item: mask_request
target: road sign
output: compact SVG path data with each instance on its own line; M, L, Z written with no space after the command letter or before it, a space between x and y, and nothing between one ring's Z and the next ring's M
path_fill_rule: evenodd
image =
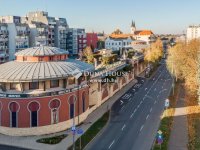
M74 126L72 126L71 131L76 131L76 127Z
M157 142L158 144L162 144L163 142L163 138L162 131L160 129L157 133Z
M84 133L83 129L79 128L78 130L77 128L77 134L81 135L82 134Z
M157 132L160 136L162 133L162 131L160 130Z
M169 99L166 99L165 102L165 107L168 108L169 106Z

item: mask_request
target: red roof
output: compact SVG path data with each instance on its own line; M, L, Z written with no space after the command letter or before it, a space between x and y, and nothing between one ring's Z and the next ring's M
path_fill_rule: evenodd
M135 34L138 35L152 35L154 33L150 30L142 30L140 31L135 31Z

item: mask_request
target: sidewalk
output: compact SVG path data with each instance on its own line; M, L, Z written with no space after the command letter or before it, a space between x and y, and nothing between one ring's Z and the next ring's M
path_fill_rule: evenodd
M189 149L187 147L188 141L188 137L187 114L185 104L185 98L184 90L183 86L180 86L179 94L175 110L174 118L172 128L169 142L168 146L168 150L185 150Z
M13 137L0 134L0 144L5 145L9 145L14 146L31 149L38 150L66 150L67 148L73 144L73 136L70 129L69 130L53 134L50 135L26 137ZM95 122L106 112L107 112L108 108L110 109L113 104L128 90L135 84L137 83L137 80L133 80L114 95L103 104L90 114L80 127L81 128L85 131ZM68 135L63 141L58 144L54 145L52 145L37 143L36 140L42 138L51 137L57 135L63 135L61 134L66 134ZM77 134L75 138L78 139L79 136Z

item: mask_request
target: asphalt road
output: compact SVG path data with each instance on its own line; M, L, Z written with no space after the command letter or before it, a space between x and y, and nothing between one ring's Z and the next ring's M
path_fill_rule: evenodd
M111 117L109 122L107 126L104 131L92 140L85 149L88 150L107 150L111 149L116 150L150 150L155 138L160 121L160 118L163 112L165 100L169 95L172 84L172 80L170 75L166 68L165 64L162 64L151 79L146 80L140 78L138 84L133 87L122 96L113 106L111 110Z
M0 145L0 150L30 150L28 149L19 148L15 147L3 145Z

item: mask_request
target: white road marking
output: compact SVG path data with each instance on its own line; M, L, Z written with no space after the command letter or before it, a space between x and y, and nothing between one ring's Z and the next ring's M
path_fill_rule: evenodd
M158 101L154 101L154 104L158 103L156 102Z
M145 92L147 89L149 88L145 88Z
M121 100L120 101L122 106L124 102Z
M132 99L130 97L128 101L131 101Z
M134 111L134 114L137 110L136 108Z
M152 108L151 107L150 112L152 112Z
M140 103L140 106L143 102L142 100Z
M143 124L140 129L141 132L144 126Z
M124 124L121 130L123 131L126 126L125 124Z
M146 118L146 121L149 117L149 113Z
M132 113L130 117L131 119L133 117L134 113Z
M109 147L109 150L111 148L115 141L116 140L113 140Z
M156 88L153 90L156 91Z
M124 105L121 109L121 112L125 107Z

